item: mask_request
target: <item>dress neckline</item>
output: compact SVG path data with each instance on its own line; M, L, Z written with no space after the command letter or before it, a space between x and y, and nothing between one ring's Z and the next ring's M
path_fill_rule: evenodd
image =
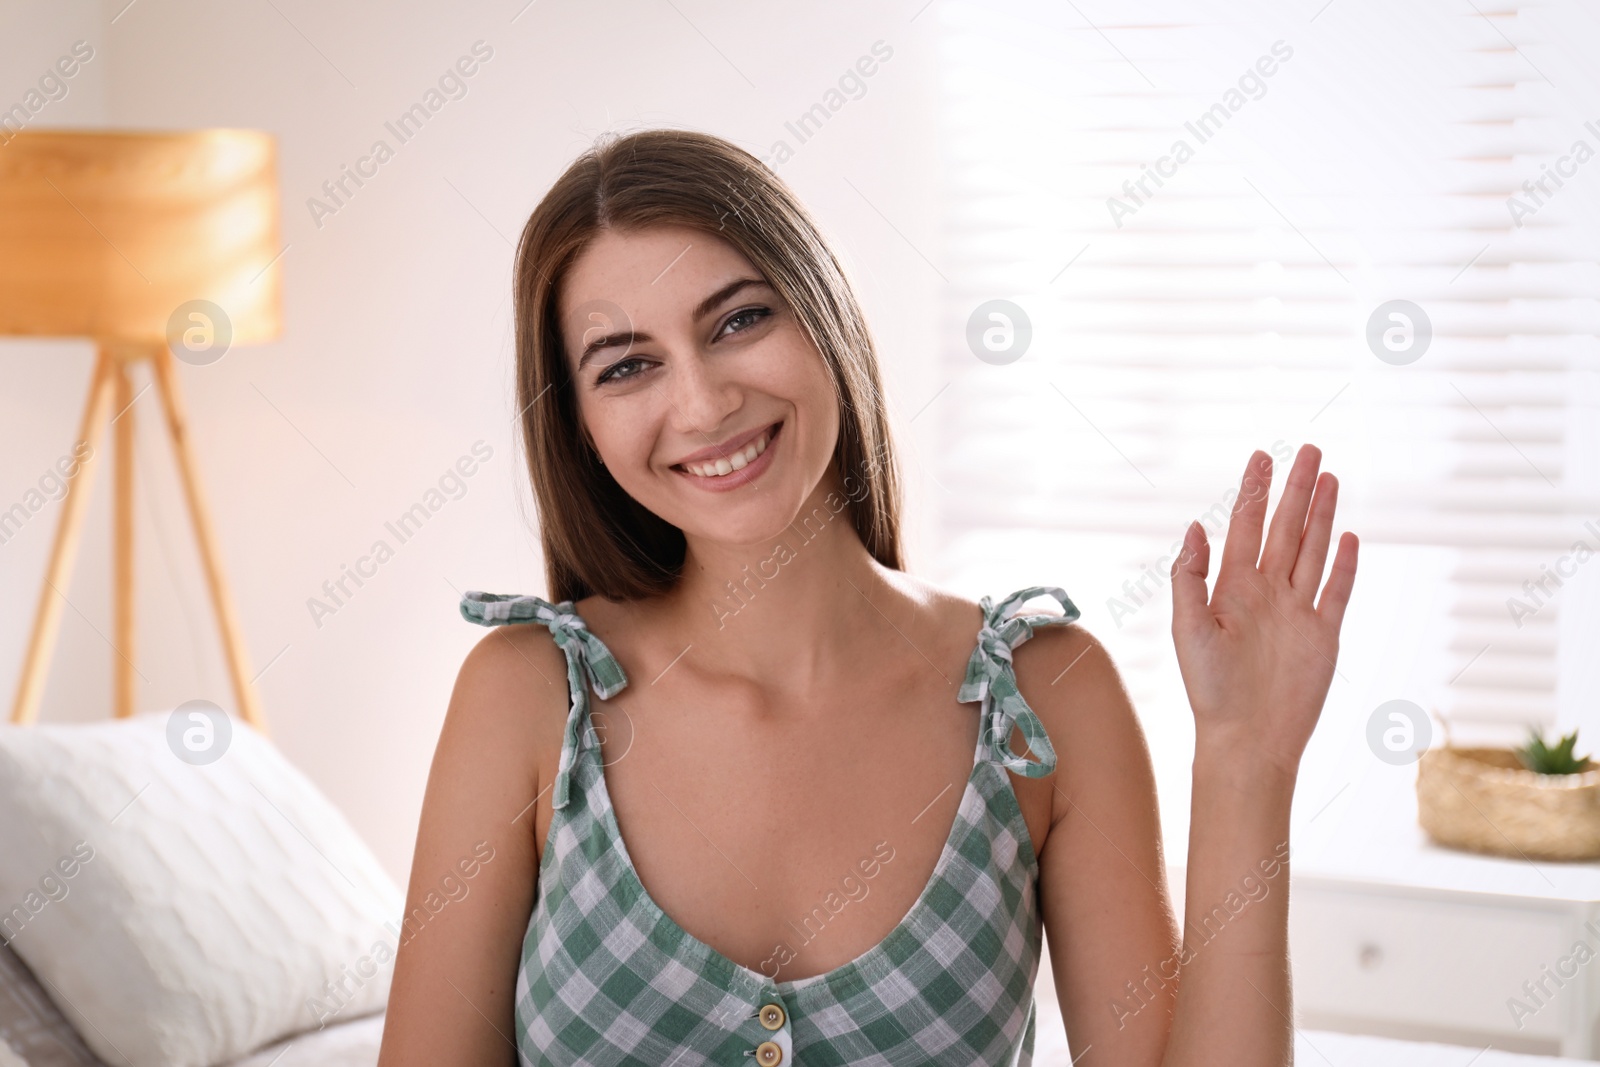
M938 888L955 856L963 829L976 819L971 807L987 805L986 791L979 787L980 777L989 763L976 755L965 782L961 799L930 875L904 915L884 937L848 961L823 972L798 979L779 981L732 959L688 931L660 906L644 885L620 829L598 744L584 747L596 754L590 763L601 802L601 819L621 862L628 891L680 948L691 952L725 974L732 988L742 987L749 997L771 996L774 991L804 1007L846 995L853 988L868 985L895 967L895 949L908 938L918 938L931 909L930 897ZM1014 822L1030 872L1037 872L1037 859L1026 824L1007 777L1001 771L1001 790L1011 801L1008 816Z

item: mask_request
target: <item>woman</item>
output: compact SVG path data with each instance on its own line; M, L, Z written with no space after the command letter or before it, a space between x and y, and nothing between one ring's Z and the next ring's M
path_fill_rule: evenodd
M552 600L466 593L462 614L493 629L464 661L428 782L381 1064L462 1064L952 1064L1030 1063L1041 925L1049 933L1056 986L1078 1064L1285 1064L1292 1054L1286 940L1288 813L1299 760L1328 690L1356 565L1356 538L1345 533L1320 597L1338 486L1310 445L1300 450L1262 546L1271 458L1257 451L1245 473L1213 592L1204 528L1192 523L1173 571L1174 639L1196 726L1186 937L1180 939L1165 886L1154 782L1144 738L1114 666L1061 590L1041 589L978 605L903 572L896 469L872 342L850 287L805 211L762 163L725 141L692 132L647 131L592 149L560 178L526 223L516 264L517 388ZM1021 606L1041 594L1059 602L1049 613Z

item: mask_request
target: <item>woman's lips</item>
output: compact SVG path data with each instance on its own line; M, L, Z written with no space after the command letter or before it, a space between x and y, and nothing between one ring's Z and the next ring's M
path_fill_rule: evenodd
M749 484L762 474L772 464L772 448L783 425L779 423L771 427L741 449L726 456L712 461L674 465L672 469L698 487L712 491L726 491Z

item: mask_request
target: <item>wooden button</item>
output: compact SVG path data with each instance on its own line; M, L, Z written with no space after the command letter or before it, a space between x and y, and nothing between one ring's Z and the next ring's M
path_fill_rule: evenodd
M776 1043L771 1041L767 1041L760 1044L755 1051L756 1062L763 1067L776 1067L782 1062L783 1054L781 1047Z
M777 1030L783 1027L786 1020L786 1014L782 1006L777 1003L770 1003L763 1006L759 1013L759 1019L762 1026L769 1030Z

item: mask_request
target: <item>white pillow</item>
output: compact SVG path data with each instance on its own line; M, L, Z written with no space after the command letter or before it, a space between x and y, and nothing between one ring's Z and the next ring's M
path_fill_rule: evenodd
M191 719L188 704L177 711L84 725L0 726L0 934L34 971L98 1057L120 1067L208 1067L294 1033L382 1009L386 1000L403 896L339 811L258 732L221 715ZM208 736L221 756L208 763L185 749Z

